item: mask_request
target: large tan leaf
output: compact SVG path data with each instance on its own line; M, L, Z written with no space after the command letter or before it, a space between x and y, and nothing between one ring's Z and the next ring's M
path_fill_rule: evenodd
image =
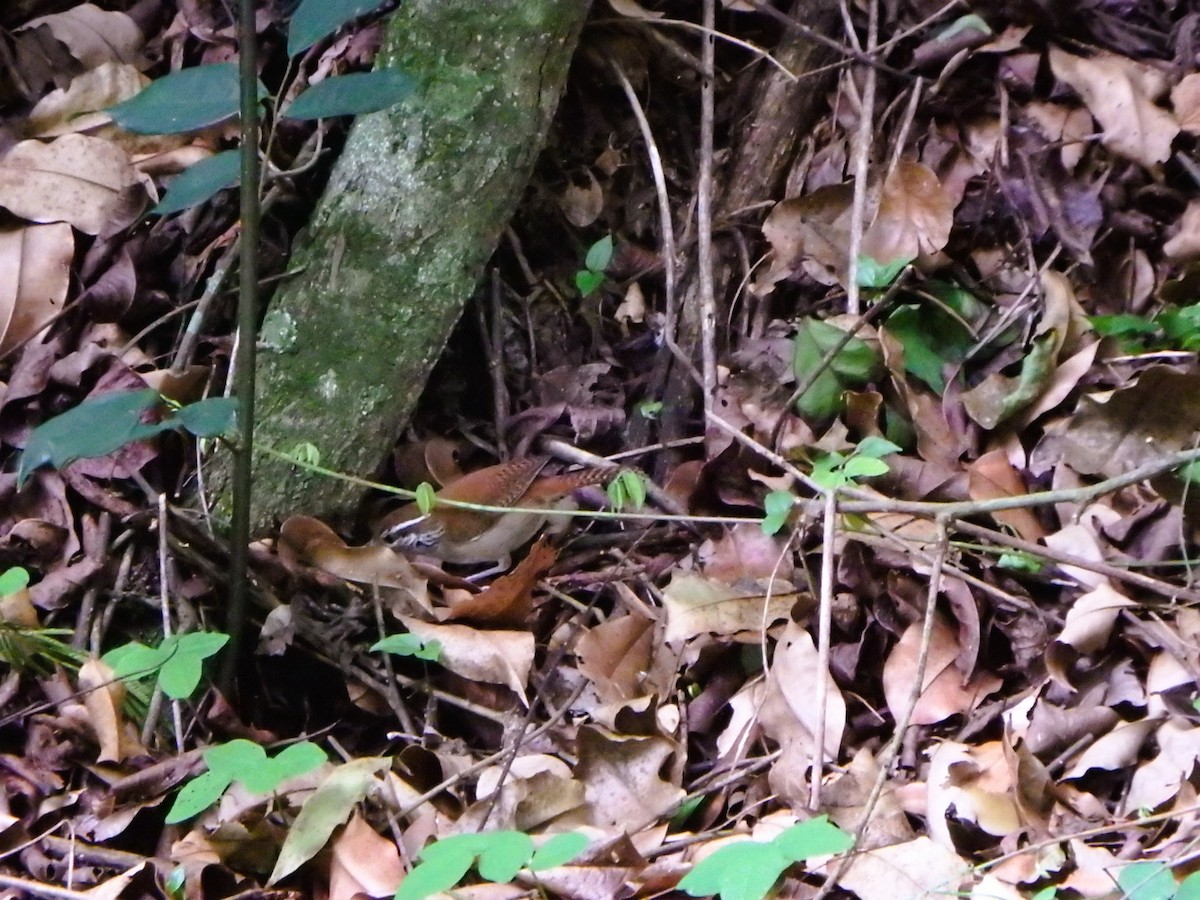
M55 90L44 96L30 113L26 121L26 135L33 137L48 137L88 131L111 122L111 118L104 110L139 93L149 81L135 66L116 62L108 62L81 74L72 80L68 87Z
M853 189L851 185L841 184L819 188L806 196L786 199L777 204L768 215L762 226L763 235L772 246L773 256L769 269L755 285L756 290L765 293L776 283L801 268L820 283L829 284L844 282L847 270L850 220Z
M583 726L578 733L578 763L574 776L584 784L591 823L612 833L633 833L655 822L681 799L684 793L678 781L679 746L665 736L618 736L595 726Z
M911 724L916 725L934 724L954 715L966 712L974 708L989 694L1002 686L1001 678L979 672L966 682L953 664L961 651L955 632L939 613L934 623L921 693L913 710ZM883 686L889 709L898 717L907 704L915 678L921 640L922 624L916 621L907 629L884 663L883 672Z
M404 870L395 842L381 837L355 812L341 834L332 842L329 878L329 900L349 900L356 896L382 897L393 894L403 878Z
M993 450L980 457L968 466L970 496L974 500L987 500L1023 496L1028 493L1026 486L1020 475L1008 460L1004 450ZM1000 523L1011 528L1023 539L1037 541L1046 534L1036 514L1027 507L993 512L992 516Z
M1080 96L1103 129L1102 143L1113 152L1149 168L1165 161L1170 155L1171 144L1180 129L1172 114L1156 105L1156 100L1167 90L1167 79L1162 71L1125 57L1104 53L1089 58L1074 56L1052 46L1049 53L1051 67L1056 77L1070 85Z
M862 254L884 265L900 260L910 261L920 256L933 254L945 248L953 224L954 202L950 194L943 188L934 172L921 163L902 159L884 181L875 219L862 235Z
M763 628L790 616L791 608L798 598L796 593L751 594L719 581L692 574L677 572L663 592L664 607L666 612L666 632L663 639L668 643L681 642L700 635L744 636L746 640L757 640Z
M63 307L69 285L71 263L74 255L74 237L70 226L63 223L0 228L0 354L30 338L42 330Z
M142 31L130 17L123 12L107 11L91 3L83 3L62 12L30 20L22 29L30 29L45 25L86 68L94 68L106 62L137 63L141 61L140 50L144 42Z
M432 641L438 641L441 648L437 662L452 672L470 680L506 685L524 701L524 690L534 658L535 642L531 633L522 631L482 630L454 624L431 624L409 617L402 617L401 621L409 631L427 645Z
M135 173L124 150L110 141L69 133L49 143L26 141L17 144L0 162L0 204L18 216L37 222L67 222L85 233L95 235L119 217L122 221L130 216L128 192L136 183Z
M1200 372L1179 372L1164 365L1145 369L1134 385L1113 392L1091 394L1081 399L1077 411L1064 435L1063 459L1080 474L1114 477L1140 465L1157 460L1188 445L1200 424Z

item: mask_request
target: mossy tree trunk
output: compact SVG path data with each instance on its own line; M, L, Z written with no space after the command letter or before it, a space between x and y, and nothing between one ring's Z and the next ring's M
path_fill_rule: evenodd
M419 85L407 102L391 110L358 119L312 221L292 260L302 273L279 292L263 324L255 445L289 451L305 441L319 448L322 465L349 474L370 475L410 415L423 386L522 193L556 107L588 5L587 0L489 0L485 3L446 3L439 0L406 0L392 18L378 65L396 68L414 78ZM337 520L360 492L345 483L313 475L258 452L255 457L253 525L258 532L296 511ZM214 476L218 493L228 485L224 460Z

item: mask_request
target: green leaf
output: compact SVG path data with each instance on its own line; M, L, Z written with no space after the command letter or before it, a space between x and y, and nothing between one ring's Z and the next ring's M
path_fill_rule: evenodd
M263 765L267 758L265 750L255 742L244 739L237 739L207 748L202 755L210 771L219 772L229 775L231 781L236 779L249 770Z
M1123 337L1139 335L1156 335L1161 327L1155 322L1142 317L1129 314L1118 314L1116 315L1106 315L1088 316L1087 320L1101 337Z
M228 434L235 429L238 404L237 399L230 397L211 397L177 409L174 418L189 432L197 437L206 438L216 437Z
M433 640L426 643L411 633L402 633L388 636L378 641L369 648L371 652L386 652L402 656L410 656L427 661L436 662L440 655L441 649L440 642Z
M1012 571L1038 574L1044 570L1044 562L1033 555L1022 551L1005 552L998 557L997 564L1000 568Z
M180 791L167 814L165 820L166 824L177 824L193 817L216 803L232 781L232 774L210 770L187 782Z
M45 422L30 433L18 468L17 478L18 488L22 487L31 472L43 465L61 468L78 459L102 457L114 452L129 443L152 436L171 426L162 424L146 424L141 421L144 414L159 404L160 398L156 390L145 390L112 392L89 398L74 408Z
M155 80L135 96L106 110L121 127L133 132L152 134L175 134L207 127L237 115L239 108L239 76L237 63L227 62L186 68ZM260 99L266 96L266 89L259 83L258 88Z
M778 533L783 527L795 501L795 497L790 491L776 490L768 493L764 499L764 506L765 514L762 524L763 533L771 537Z
M540 846L534 853L528 864L529 868L534 872L563 865L575 858L586 849L588 842L587 836L580 832L565 832L554 836Z
M318 745L308 741L304 741L284 747L274 758L266 758L258 765L241 773L237 779L250 793L259 794L274 792L284 781L314 770L328 760L325 754Z
M614 248L613 236L609 234L594 243L587 252L585 259L585 268L594 273L603 273L611 261Z
M427 482L423 482L417 486L415 493L415 501L421 514L427 516L432 510L435 504L436 492L432 486Z
M310 87L297 97L281 114L284 118L303 119L314 119L371 113L386 109L405 99L414 89L415 83L406 74L385 69L330 77Z
M798 823L786 829L771 841L790 861L799 862L818 856L823 856L845 852L853 846L853 837L830 822L827 816L822 815L818 817Z
M636 411L645 418L653 420L658 418L662 411L663 407L662 401L648 400L644 400L637 404Z
M163 199L151 210L151 214L166 215L196 206L210 199L222 190L237 185L240 180L240 150L227 150L204 159L187 168L171 182Z
M453 835L437 841L423 850L420 857L421 864L456 872L461 868L464 874L474 860L478 857L478 869L481 876L489 881L507 884L530 860L534 851L532 839L521 831L501 831ZM462 861L466 859L466 868L462 868Z
M474 861L474 855L463 853L458 855L441 859L434 863L421 862L404 878L392 900L422 900L435 894L441 893L453 887L466 875Z
M889 466L882 460L857 454L854 454L843 463L840 470L845 477L853 482L860 478L877 476L885 474L890 470Z
M763 900L791 861L773 844L744 841L721 847L697 863L679 883L677 888L693 896L721 895L722 900Z
M288 455L292 459L296 461L308 465L315 466L320 465L321 455L318 447L310 442L299 442Z
M1126 900L1171 900L1175 893L1177 885L1169 867L1165 863L1154 861L1143 861L1124 866L1117 871L1117 882Z
M903 350L905 370L922 381L939 394L945 390L944 369L963 360L974 343L974 338L961 321L933 304L900 306L888 317L884 329L901 343ZM974 306L974 297L970 297L970 307Z
M982 35L990 35L994 32L990 25L978 14L971 13L961 16L935 36L935 41L943 43L947 42L964 30L971 30L978 32Z
M807 391L797 399L797 408L803 415L820 419L831 417L841 411L844 406L842 395L847 390L860 387L882 373L882 360L880 354L863 340L855 337L835 356L830 366L820 372ZM794 372L798 380L805 380L810 372L816 370L825 354L843 339L845 333L836 326L811 318L801 321L794 339Z
M153 648L137 642L131 642L113 649L102 656L101 660L113 670L115 677L123 680L132 679L136 680L156 674L166 662L175 649L174 645L165 645Z
M900 258L887 263L881 263L868 256L860 256L857 274L857 280L860 287L866 288L881 289L889 286L911 260Z
M589 296L600 287L604 280L605 276L603 272L593 271L584 269L576 273L575 278L575 285L581 296L585 298Z
M1185 878L1180 884L1174 896L1174 900L1200 900L1200 872L1194 872Z
M1057 895L1057 888L1054 886L1048 886L1035 893L1030 900L1054 900Z
M269 881L272 884L285 877L314 856L326 845L334 830L345 822L357 804L362 801L370 790L377 774L390 766L391 759L366 757L338 766L307 799L288 831Z
M30 578L28 571L21 566L8 568L0 577L0 597L6 597L16 593L28 585Z
M639 510L644 506L646 498L646 487L641 475L631 470L623 470L606 486L606 494L613 509L619 511L628 507Z
M893 442L882 437L876 436L868 436L859 443L854 451L855 455L878 459L888 455L901 452L902 448Z
M303 0L293 13L288 32L287 54L290 58L304 51L320 40L335 32L348 22L371 11L380 5L379 0Z
M820 486L830 490L835 490L848 485L851 479L845 473L843 468L846 462L846 457L835 451L816 455L809 477Z
M229 640L228 635L214 632L194 632L173 636L163 642L163 647L175 650L164 662L159 674L159 684L169 698L179 700L189 698L198 686L203 670L203 661L216 654Z

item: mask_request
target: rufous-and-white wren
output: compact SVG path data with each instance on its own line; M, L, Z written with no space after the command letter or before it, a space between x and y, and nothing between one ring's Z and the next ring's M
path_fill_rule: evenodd
M512 552L533 538L546 522L547 516L537 512L519 511L496 513L443 505L446 500L491 506L541 510L556 507L576 489L606 481L618 471L616 467L579 470L560 474L541 475L548 458L542 455L517 459L471 472L451 482L437 492L434 505L428 514L422 514L416 503L410 503L392 512L383 519L377 530L379 538L396 550L424 553L447 562L460 564L497 563L497 571L508 566Z

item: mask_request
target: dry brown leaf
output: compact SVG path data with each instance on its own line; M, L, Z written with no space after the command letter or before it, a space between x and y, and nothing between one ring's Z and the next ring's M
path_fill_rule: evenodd
M328 900L352 900L357 895L365 894L370 897L381 897L393 894L399 886L405 871L395 842L384 838L375 832L356 811L345 827L331 843Z
M1163 244L1163 251L1169 259L1177 263L1188 262L1200 258L1200 200L1190 200L1180 219L1177 232Z
M114 677L112 669L98 659L91 658L84 662L78 673L78 683L83 702L88 714L88 721L99 745L98 761L120 761L130 756L146 752L123 713L122 706L126 691L124 683Z
M1014 787L1012 774L1006 762L1002 742L994 741L972 747L957 742L947 741L937 746L930 759L927 781L927 811L929 832L934 841L948 849L956 849L946 817L952 813L957 819L975 823L988 834L999 836L1013 834L1022 827L1012 794Z
M1103 129L1102 144L1117 154L1151 169L1169 158L1173 140L1180 130L1173 116L1155 103L1167 89L1167 79L1162 71L1129 58L1106 53L1087 58L1069 54L1056 47L1051 47L1048 57L1055 76L1070 85L1081 97Z
M820 188L803 197L785 199L776 205L763 223L763 235L772 247L772 258L769 269L753 286L760 295L769 292L776 283L801 268L820 283L830 285L845 281L846 276L850 217L854 189L847 183Z
M131 206L137 179L126 152L111 141L77 134L66 134L48 143L25 141L18 143L0 161L0 204L16 215L31 221L43 223L63 221L88 234L96 235L106 228L125 223L138 213Z
M87 71L73 79L67 88L55 90L43 97L30 113L26 123L26 134L31 137L50 137L93 130L111 122L111 117L103 110L138 94L150 82L135 66L116 62L108 62Z
M895 900L899 897L931 897L958 896L971 873L971 866L957 853L936 843L927 836L919 836L904 842L875 848L860 855L846 873L836 883L862 900ZM838 869L838 860L815 868L816 873Z
M711 634L743 638L748 641L757 641L763 629L781 620L790 619L790 609L799 597L796 593L750 595L729 585L694 574L677 571L663 592L663 601L666 614L666 629L664 640L669 643L684 642L697 636Z
M884 181L875 218L862 235L862 254L884 265L901 260L906 262L941 251L947 243L953 222L954 200L940 183L936 175L926 166L913 160L901 160Z
M824 746L826 759L837 761L846 721L846 704L840 690L828 672L820 672L816 646L809 632L790 620L777 643L766 681L766 690L759 716L764 732L782 746L798 750L806 760L810 760L820 726L817 702L818 684L823 679L827 690L825 715Z
M1025 104L1024 109L1040 132L1049 142L1064 144L1059 151L1064 170L1069 173L1074 171L1087 149L1087 139L1093 132L1092 116L1083 107L1070 107L1060 104L1036 101Z
M143 62L140 51L144 43L142 31L128 15L122 12L103 10L92 3L82 3L63 12L32 19L19 30L34 29L44 24L88 70L108 62L135 64Z
M581 185L573 178L569 180L565 188L557 197L557 202L564 215L571 224L578 228L586 228L598 219L604 208L604 192L594 175L589 170L583 170L588 182Z
M70 283L70 270L74 254L75 244L71 227L63 223L0 228L0 353L4 353L35 336L62 310Z
M955 632L938 613L933 626L922 691L912 712L911 725L932 725L954 715L966 712L976 707L986 696L1000 687L1002 680L990 674L980 673L965 681L953 664L961 651ZM923 626L917 621L906 629L900 640L888 655L883 668L883 686L889 709L897 716L907 706L911 689L914 682Z
M278 547L281 557L301 564L316 567L345 580L406 590L419 598L425 595L426 583L417 576L406 558L384 545L371 544L359 547L348 546L331 528L318 520L308 516L292 516L281 527Z
M402 615L401 621L407 629L425 644L437 640L442 648L436 661L450 671L469 680L506 685L525 702L525 688L534 659L535 643L532 633L521 631L489 630L485 631L454 624L432 624Z
M32 603L28 588L22 588L14 592L0 597L0 622L25 628L36 628L40 626L39 618L36 610Z
M1028 493L1025 483L1018 473L1009 462L1003 450L993 450L980 457L968 466L970 496L974 501L1023 496ZM1045 530L1032 510L1026 508L1008 509L990 513L996 521L1010 528L1025 540L1036 541L1045 536Z
M544 536L530 550L526 557L510 572L496 579L481 592L463 597L450 604L445 621L461 621L482 626L523 628L532 613L532 594L535 584L555 564L557 553Z
M1082 777L1092 769L1114 771L1126 768L1136 762L1146 738L1152 733L1159 721L1144 719L1123 724L1101 736L1078 756L1062 778L1069 779Z
M614 11L623 16L644 20L652 20L661 18L666 14L661 11L647 10L634 0L607 0Z
M630 700L643 694L643 680L651 667L652 655L656 645L654 621L642 615L630 614L610 619L586 631L580 638L575 647L579 672L592 681L602 702L612 703Z
M1171 90L1171 104L1176 118L1182 130L1189 134L1200 135L1200 73L1191 73L1186 75Z
M1154 734L1158 752L1153 758L1140 764L1134 773L1122 806L1123 814L1137 816L1139 810L1159 808L1177 795L1185 781L1190 778L1200 757L1200 728L1183 721L1172 719L1161 724Z
M1063 436L1063 460L1080 474L1114 477L1140 465L1157 460L1188 445L1200 424L1200 372L1180 372L1166 366L1155 366L1144 371L1133 385L1112 392L1089 394L1081 399L1076 413ZM1171 403L1161 403L1163 397L1173 398Z
M680 785L680 748L675 742L663 736L619 736L595 726L580 727L578 734L578 761L574 776L584 784L589 817L592 824L612 834L635 832L654 823L685 795Z

